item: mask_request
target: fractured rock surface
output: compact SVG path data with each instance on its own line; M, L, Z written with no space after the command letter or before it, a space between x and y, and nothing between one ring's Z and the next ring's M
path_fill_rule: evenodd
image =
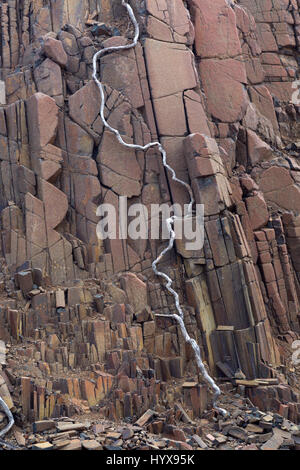
M119 2L62 0L55 2L24 0L21 15L17 15L18 0L3 1L0 6L0 217L1 221L0 326L0 394L18 417L20 426L33 421L44 433L43 422L90 410L99 412L103 418L136 420L150 409L148 431L189 446L227 447L227 436L240 441L246 447L273 448L300 446L297 440L262 426L257 419L234 422L221 436L211 431L204 437L193 428L191 432L174 429L173 417L159 419L162 405L172 408L181 401L192 419L200 419L210 406L209 393L196 377L191 350L187 348L173 320L154 315L174 313L174 305L150 267L167 240L98 239L96 208L102 203L110 203L119 211L119 196L127 196L129 208L135 203L181 205L189 202L185 189L172 180L154 149L144 153L122 147L104 127L99 114L100 93L92 78L92 58L99 48L128 43L133 36ZM197 341L212 375L249 397L255 407L298 424L300 412L296 375L291 379L287 370L291 345L300 335L300 285L299 104L295 104L293 83L299 79L299 0L258 1L194 0L146 0L144 12L132 1L144 36L136 48L103 56L99 70L106 94L105 117L110 125L118 129L126 142L144 145L159 138L178 177L191 185L196 202L204 205L204 248L188 251L181 240L160 266L173 279L182 303L188 331ZM45 447L96 449L123 445L118 429L113 435L99 440L95 431L85 443L64 434L64 444L49 437ZM267 440L251 439L253 434L261 435L258 424ZM4 361L5 343L12 349ZM157 445L158 449L170 446L165 441ZM29 444L39 448L40 439Z

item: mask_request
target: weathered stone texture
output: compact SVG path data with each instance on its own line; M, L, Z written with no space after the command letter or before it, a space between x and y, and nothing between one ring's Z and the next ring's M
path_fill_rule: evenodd
M131 38L120 2L59 0L54 2L23 0L21 13L19 1L11 0L0 4L0 163L1 269L10 279L2 285L11 294L13 281L18 293L1 306L0 338L17 345L21 337L35 339L22 352L33 364L35 381L21 375L21 403L24 417L41 421L77 410L76 399L93 408L104 402L105 414L114 419L128 418L168 398L170 407L174 406L165 382L195 374L191 351L170 318L155 317L155 313L174 313L174 302L154 276L151 265L167 241L159 240L131 240L120 238L118 222L116 239L100 240L97 233L99 203L111 203L118 213L121 196L127 196L129 208L135 203L181 205L189 202L188 194L163 167L160 154L154 148L145 153L122 147L112 133L104 128L100 115L100 92L92 78L92 58L98 49L128 43ZM167 159L179 178L191 185L196 203L204 204L204 247L188 252L184 240L176 240L176 248L165 258L161 268L172 277L182 303L188 332L197 340L213 374L232 380L237 373L252 379L274 380L277 365L282 364L283 351L275 342L276 335L290 344L299 335L300 227L299 104L292 103L293 84L299 77L299 1L242 0L235 2L223 0L146 0L143 12L137 2L132 2L144 36L135 49L104 55L98 69L105 87L105 120L119 131L126 142L144 145L158 138L167 151ZM274 395L273 408L298 420L297 399L288 391L259 387L250 394L252 401L264 407L269 393ZM182 386L182 396L196 417L207 407L207 389L195 386ZM78 369L87 373L79 379L72 373ZM11 365L19 372L17 361Z

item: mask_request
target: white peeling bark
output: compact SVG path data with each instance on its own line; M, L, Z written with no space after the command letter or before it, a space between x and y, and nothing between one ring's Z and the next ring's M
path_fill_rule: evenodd
M0 432L0 437L2 437L6 434L7 434L14 424L14 419L12 414L10 410L4 400L0 397L0 408L2 408L5 413L6 414L9 421L8 425L3 429Z

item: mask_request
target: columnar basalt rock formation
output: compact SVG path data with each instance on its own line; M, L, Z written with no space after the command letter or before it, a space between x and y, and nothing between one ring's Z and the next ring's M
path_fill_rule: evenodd
M141 152L122 147L100 119L100 93L92 78L94 53L101 48L126 44L132 41L132 32L120 0L55 1L3 0L0 6L0 191L2 291L0 318L0 339L11 344L17 360L10 357L0 373L8 387L3 397L27 421L69 414L88 405L113 419L132 418L152 407L172 404L180 397L194 416L201 416L209 402L205 386L198 383L192 352L186 346L177 325L169 318L155 317L155 313L174 313L174 302L152 271L151 264L166 244L164 240L98 239L96 208L102 203L110 203L119 211L119 196L128 196L128 204L187 204L190 197L182 186L173 181L164 168L158 151ZM178 177L191 185L196 202L204 205L205 242L202 250L186 251L180 240L159 268L174 280L183 307L188 331L201 346L202 354L214 377L246 385L252 404L284 414L299 422L300 400L287 383L283 342L291 344L300 334L300 273L299 102L294 84L299 80L300 0L239 0L231 3L225 0L131 0L141 31L140 41L135 49L108 54L101 59L99 71L106 93L105 117L111 126L118 129L126 142L144 145L159 138Z

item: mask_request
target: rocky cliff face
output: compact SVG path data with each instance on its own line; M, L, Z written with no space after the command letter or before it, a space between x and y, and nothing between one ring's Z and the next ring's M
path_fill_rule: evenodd
M155 314L174 312L173 301L153 274L151 264L166 243L160 240L98 240L96 208L101 203L111 203L119 210L119 196L127 196L129 204L188 203L188 193L165 172L158 152L137 152L123 148L103 125L99 115L100 94L92 78L92 59L98 48L124 44L132 40L132 28L119 1L93 0L3 0L0 6L0 194L3 297L1 301L0 339L12 345L0 393L9 398L6 380L16 383L13 406L27 419L59 416L79 409L84 400L112 418L132 417L160 403L171 405L180 395L198 417L207 406L206 386L196 384L192 355L172 319L155 318ZM185 310L185 320L191 335L201 344L202 352L213 375L224 381L240 377L253 403L264 409L272 409L296 422L299 418L298 398L285 379L284 349L278 339L289 344L298 338L300 307L300 232L299 99L298 94L300 29L299 0L187 0L132 0L142 33L137 48L103 57L99 71L106 90L106 119L127 141L143 145L158 138L167 150L169 162L181 179L191 184L196 202L205 205L205 248L188 253L180 242L160 267L173 279ZM171 378L181 384L174 387Z

